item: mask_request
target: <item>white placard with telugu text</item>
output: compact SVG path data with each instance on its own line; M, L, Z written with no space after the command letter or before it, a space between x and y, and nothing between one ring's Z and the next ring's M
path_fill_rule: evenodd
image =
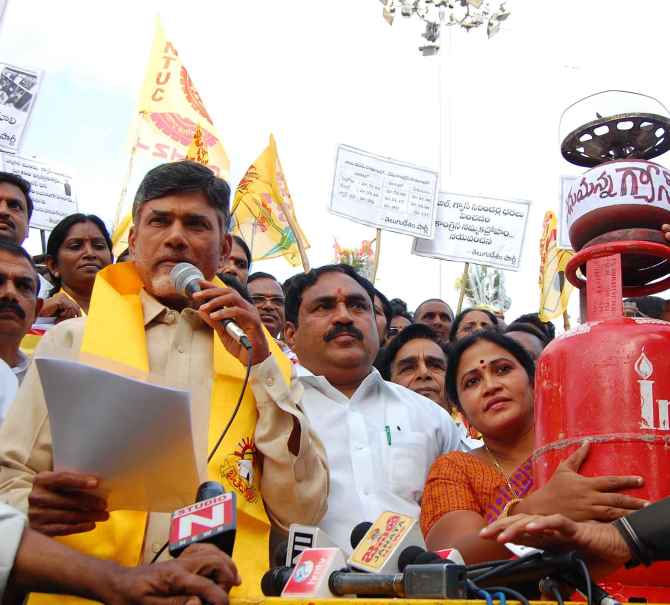
M341 144L337 150L336 163L330 202L330 211L353 221L378 228L416 237L433 238L434 232L438 179L438 172L375 155Z
M31 196L33 203L33 214L30 221L30 227L49 231L65 217L78 211L77 201L74 188L72 183L73 179L69 171L59 169L40 161L9 154L0 154L0 169L21 176L31 184Z
M438 197L435 237L431 240L415 238L412 252L417 255L454 261L467 262L514 271L519 271L527 224L530 202L523 200L507 200L441 192Z

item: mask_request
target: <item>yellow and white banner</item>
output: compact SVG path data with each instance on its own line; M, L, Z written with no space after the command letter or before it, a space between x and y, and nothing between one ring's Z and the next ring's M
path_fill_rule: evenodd
M242 237L250 247L254 261L268 259L283 256L291 266L296 267L301 264L301 257L297 238L306 249L309 245L296 219L293 204L279 159L274 138L271 134L269 144L247 171L237 188L233 205L234 232Z
M539 282L540 290L539 318L545 322L560 316L567 310L569 298L574 287L565 279L564 271L573 253L558 247L557 240L558 222L554 211L547 211L544 218L542 237L540 243L540 254L541 258Z
M196 129L200 127L202 140L207 150L209 168L222 178L229 179L229 161L220 138L200 96L179 56L175 46L167 36L158 18L147 70L139 101L132 137L132 169L126 184L130 195L124 195L118 208L113 237L114 253L119 255L127 246L127 235L132 222L130 213L135 186L149 169L159 164L184 159L193 140Z

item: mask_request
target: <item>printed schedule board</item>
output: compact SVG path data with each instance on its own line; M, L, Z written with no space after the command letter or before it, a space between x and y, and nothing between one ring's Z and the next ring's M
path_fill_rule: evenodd
M474 263L514 271L519 271L527 224L530 202L522 200L507 200L441 192L438 197L434 240L415 238L412 254L448 260Z
M337 151L335 172L331 194L330 211L353 221L382 229L412 236L431 239L434 235L438 179L438 172L368 153L345 145L340 145Z

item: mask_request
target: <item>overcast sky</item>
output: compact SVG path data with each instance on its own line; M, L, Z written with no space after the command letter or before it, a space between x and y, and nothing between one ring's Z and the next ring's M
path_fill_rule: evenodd
M233 186L266 145L270 132L274 133L299 220L312 244L309 254L313 266L332 261L334 237L345 246L374 238L374 230L327 213L337 144L342 143L441 171L441 190L530 200L532 205L520 272L507 274L508 292L514 301L508 318L538 309L538 243L544 211L558 208L560 175L581 173L560 158L558 123L563 108L581 97L610 87L649 93L670 104L663 23L668 23L670 4L664 0L516 0L508 3L513 13L497 36L487 41L484 31L453 31L451 56L424 57L419 53L421 22L398 18L391 28L382 18L379 0L275 0L171 1L9 0L0 32L0 61L44 69L45 77L21 154L66 165L78 176L80 208L112 223L128 160L128 134L153 35L153 19L158 10L211 115L230 158ZM411 256L411 238L384 232L377 286L390 297L401 296L413 307L425 298L442 295L455 306L458 292L452 287L463 265ZM282 259L256 265L285 279L293 271ZM39 251L39 238L31 237L30 251Z

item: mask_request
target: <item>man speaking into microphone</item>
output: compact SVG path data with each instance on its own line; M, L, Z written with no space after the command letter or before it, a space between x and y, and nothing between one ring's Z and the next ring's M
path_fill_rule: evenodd
M172 386L190 391L193 435L201 481L212 478L237 495L237 528L234 554L243 584L233 595L260 594L259 581L267 566L269 520L286 529L293 522L315 525L324 514L328 489L328 474L323 448L298 405L302 393L298 385L290 386L290 362L266 335L256 308L235 292L212 280L221 261L232 249L228 231L230 186L207 168L194 162L184 161L157 166L144 177L135 198L129 244L133 261L109 266L97 275L88 317L62 322L44 337L35 355L61 356L77 350L142 371L164 376ZM0 500L27 512L31 528L52 536L68 536L64 541L78 550L127 565L149 562L168 539L169 515L131 511L108 512L106 502L89 491L98 485L97 478L78 473L54 471L52 443L48 415L39 376L33 363L0 431ZM177 263L190 263L205 276L190 298L176 290L170 275ZM251 367L249 387L219 447L212 453L231 417L242 388L247 362ZM245 333L251 346L250 352L231 335L224 320L232 320ZM65 598L41 597L32 603L66 603Z

